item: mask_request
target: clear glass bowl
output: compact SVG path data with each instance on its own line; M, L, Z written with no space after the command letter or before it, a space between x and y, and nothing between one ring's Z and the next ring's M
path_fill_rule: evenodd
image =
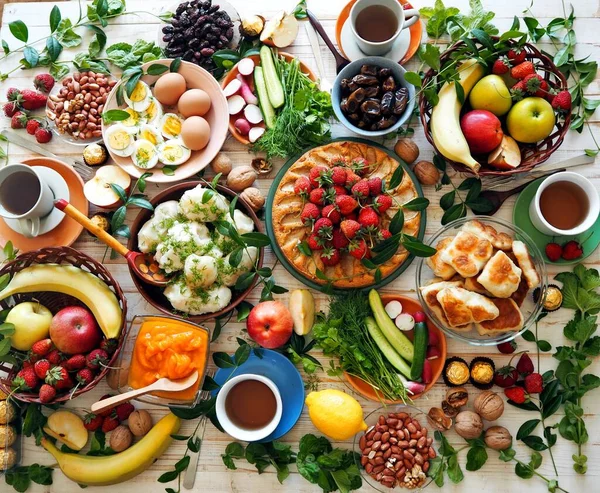
M126 338L123 344L120 355L116 367L116 380L119 384L118 393L124 393L135 389L129 385L128 379L129 369L136 340L142 325L145 321L155 319L164 319L175 322L179 324L184 324L196 330L206 332L207 338L205 360L205 364L201 374L197 393L193 400L173 400L148 394L136 398L135 400L155 405L188 408L193 407L199 403L201 399L203 381L206 375L208 362L210 351L210 333L207 328L179 318L160 315L138 315L133 318Z
M513 340L520 335L533 324L542 310L548 286L546 269L542 254L535 244L523 230L506 221L488 216L479 216L475 217L467 217L456 220L438 230L429 240L427 244L433 247L443 238L456 235L461 227L467 222L475 219L494 228L499 232L503 232L510 235L514 239L518 239L526 245L536 270L541 280L540 287L540 295L538 301L534 302L531 289L527 294L521 308L524 320L523 328L519 331L502 333L493 337L482 336L474 329L468 332L457 332L445 326L427 305L421 293L421 287L428 285L434 280L435 276L423 258L417 258L416 275L416 284L418 297L428 318L449 337L478 346L489 346Z
M413 406L405 404L399 404L395 405L386 405L378 408L367 415L364 419L369 428L364 432L366 433L370 431L371 427L377 425L378 420L381 415L387 416L390 413L407 413L412 419L417 419L422 428L426 428L428 433L427 436L433 438L433 434L434 430L429 426L426 414L419 409ZM428 476L422 486L410 489L402 487L400 482L395 488L387 487L377 481L368 474L362 465L360 461L362 454L359 443L363 433L359 433L354 436L353 451L357 454L357 465L361 473L363 480L374 489L382 493L390 493L390 491L421 491L427 487L433 481ZM435 447L435 441L432 445Z

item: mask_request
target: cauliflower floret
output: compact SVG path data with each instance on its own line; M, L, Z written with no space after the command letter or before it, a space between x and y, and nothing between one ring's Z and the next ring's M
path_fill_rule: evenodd
M178 208L178 201L174 200L170 200L162 203L157 206L154 211L154 218L160 221L167 219L175 219L179 213Z
M240 264L236 267L230 266L229 259L230 255L225 256L219 270L221 275L220 280L225 286L234 286L241 274L250 271L255 264L258 254L258 247L248 247L243 250L242 257Z
M254 221L248 216L238 209L235 209L233 219L232 219L230 214L228 213L225 218L226 221L234 224L237 230L240 235L254 231Z
M138 248L142 253L147 253L155 251L157 247L160 242L160 237L161 233L157 227L157 225L154 220L154 218L152 218L143 225L140 229L138 236Z
M201 255L208 254L217 258L222 256L222 252L215 246L210 237L210 233L207 227L203 224L196 222L185 223L177 222L161 237L161 241L156 249L155 259L159 263L160 267L168 273L183 269L186 258L193 254L197 254Z
M211 189L203 188L200 184L193 189L185 192L179 202L179 212L191 220L207 222L223 219L227 213L229 206L228 200L220 194Z
M216 229L212 233L212 239L217 248L225 254L229 253L239 246L234 240L229 237L222 234Z
M184 272L188 285L195 287L207 287L213 284L217 277L217 264L215 258L207 255L203 255L191 254L185 261L184 268Z
M232 295L231 290L224 286L217 287L207 290L198 289L194 290L181 281L168 285L164 292L174 309L193 315L197 315L216 312L224 308L230 303Z
M161 237L174 225L178 212L178 201L172 200L160 204L156 207L152 218L141 227L138 236L138 247L141 252L146 253L155 251L158 245L161 241Z
M182 269L184 265L184 261L176 251L172 245L168 243L161 243L156 247L156 252L154 257L161 269L162 269L167 273L171 273Z

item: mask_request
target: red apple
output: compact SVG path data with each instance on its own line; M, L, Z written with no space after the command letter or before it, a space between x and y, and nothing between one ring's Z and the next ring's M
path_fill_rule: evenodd
M251 310L247 320L247 329L249 336L261 346L270 349L278 348L284 345L291 336L293 328L293 321L291 313L285 305L278 301L266 301L258 304Z
M503 135L500 121L492 112L485 110L473 110L465 114L461 119L461 129L473 154L481 154L490 152L500 145Z
M102 339L102 333L92 313L84 307L76 306L70 306L61 310L55 314L52 320L49 331L51 340L59 351L66 354L78 354L87 353L98 347Z

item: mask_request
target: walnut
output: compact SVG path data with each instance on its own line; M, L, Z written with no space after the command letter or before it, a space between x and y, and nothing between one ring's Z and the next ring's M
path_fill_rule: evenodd
M474 439L479 437L483 430L483 423L480 416L474 412L470 411L461 411L456 417L454 426L457 433L462 437L466 439Z
M224 176L227 176L231 172L232 168L232 162L230 158L226 154L222 153L218 153L211 163L211 168L216 174L220 173Z
M512 437L509 431L505 428L501 426L491 426L485 433L484 440L487 446L492 449L497 450L506 450L511 446L512 442Z
M128 421L129 427L133 435L140 437L145 435L149 432L153 425L152 416L145 410L136 410L129 416Z
M446 396L446 401L450 407L459 408L467 404L468 400L468 393L466 389L462 387L458 387L454 388L451 388L447 391Z
M446 400L444 400L441 405L443 411L445 415L451 418L455 417L460 411L460 408L456 408L451 406Z
M452 426L452 419L445 415L442 409L436 407L432 407L428 413L428 421L431 425L431 426L440 431L444 431L449 430Z
M231 171L227 177L226 183L229 188L235 192L241 192L253 184L257 177L257 173L249 166L244 165L235 168Z
M411 164L415 162L419 155L419 149L417 145L413 140L406 138L402 138L397 141L394 147L394 152L403 160L408 164Z
M131 446L133 439L132 433L128 427L124 425L119 425L111 432L110 439L110 447L116 452L121 452L125 450Z
M484 419L488 421L495 421L503 414L504 408L504 403L501 397L493 391L484 391L475 398L474 405L474 410Z
M421 184L426 185L435 185L438 181L440 177L440 173L433 163L426 161L420 161L413 167L413 171Z
M264 205L265 199L262 193L259 189L253 187L249 187L240 194L240 198L246 201L251 208L256 212L260 210Z

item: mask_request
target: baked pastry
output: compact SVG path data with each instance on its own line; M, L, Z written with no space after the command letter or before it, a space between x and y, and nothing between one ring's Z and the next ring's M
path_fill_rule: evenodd
M448 281L439 281L420 288L425 303L444 325L449 325L448 321L440 304L437 299L437 295L442 289L450 287L462 287L463 283L459 281L450 282Z
M461 229L462 231L469 232L487 240L490 241L495 248L506 251L511 250L513 240L508 234L501 232L500 233L493 227L491 225L485 224L478 220L471 220L463 225Z
M437 253L434 255L425 259L426 264L430 267L436 277L440 277L444 280L448 280L456 274L456 270L452 266L441 260L442 251L453 241L453 237L446 237L439 241L436 246Z
M517 260L517 262L522 271L522 275L526 279L529 289L533 289L539 286L540 282L540 277L533 263L533 260L530 255L526 245L521 241L515 240L512 246L512 251Z
M529 288L526 279L522 274L518 288L515 292L511 294L510 298L515 301L516 304L520 307L526 299L529 292Z
M444 312L446 318L450 326L455 327L475 322L479 323L486 320L494 320L499 314L499 310L490 299L484 296L459 287L446 287L437 293L436 297Z
M492 297L492 295L478 282L476 277L464 278L464 288L471 291L484 295L488 297Z
M520 309L513 299L509 298L495 298L491 300L499 311L499 315L494 319L481 322L474 325L481 336L492 336L500 333L512 331L519 331L523 326L524 318Z
M518 288L521 278L521 269L502 251L497 251L495 255L488 261L480 275L478 276L477 281L490 293L495 297L502 298L509 298Z
M478 274L492 255L493 251L493 246L489 241L469 232L460 231L452 240L448 246L441 252L440 259L455 269L457 273L464 277L473 277Z

